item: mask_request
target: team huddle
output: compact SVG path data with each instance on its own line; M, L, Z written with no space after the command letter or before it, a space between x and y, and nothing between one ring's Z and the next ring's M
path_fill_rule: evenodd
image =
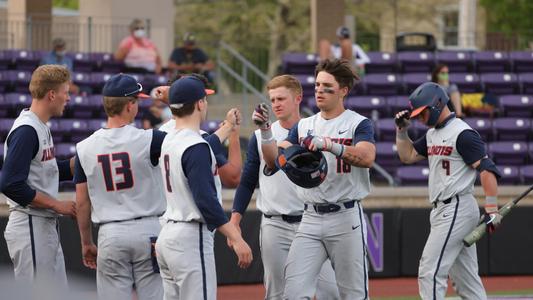
M131 299L134 288L138 299L216 299L217 284L214 249L214 230L227 237L227 244L236 254L239 267L246 268L252 263L252 251L241 235L240 222L257 187L257 208L261 211L260 248L264 271L265 299L369 299L366 230L362 201L371 191L369 171L376 157L373 122L367 118L344 107L344 100L359 79L351 64L345 60L329 59L318 63L315 72L315 99L319 112L309 118L300 118L302 87L295 77L288 75L275 76L267 85L271 108L262 103L251 114L257 129L251 136L244 165L240 161L238 138L242 115L237 108L231 109L217 131L211 134L200 131L200 125L207 117L209 95L215 92L206 88L206 79L192 73L156 89L155 97L169 105L173 118L157 130L139 129L131 125L144 98L142 85L129 75L119 74L112 76L103 87L103 106L108 117L107 125L76 145L76 156L66 161L55 160L51 132L46 123L53 117L60 117L69 98L69 72L62 66L43 65L34 71L30 84L32 103L16 120L5 141L5 161L0 186L10 205L10 217L4 233L17 281L42 282L63 288L68 286L57 221L60 215L75 217L79 227L84 265L96 270L98 296L102 299ZM429 159L429 201L433 207L430 218L431 228L419 265L419 291L421 299L444 299L449 275L459 296L464 299L487 299L478 272L476 248L463 246L462 239L478 225L480 215L473 189L478 172L485 195L485 220L491 232L501 223L497 202L498 169L485 152L485 146L479 135L449 109L449 95L437 83L424 83L409 96L410 109L396 113L396 143L400 161L409 164ZM231 217L226 216L222 207L221 183L237 186ZM58 187L61 180L75 180L76 201L58 201ZM414 117L430 128L422 138L412 141L406 133ZM93 242L92 224L99 226L97 243ZM227 160L222 145L227 139L230 146Z

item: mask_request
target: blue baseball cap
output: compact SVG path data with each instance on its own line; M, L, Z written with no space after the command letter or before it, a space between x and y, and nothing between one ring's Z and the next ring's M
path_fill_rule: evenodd
M197 101L203 98L207 95L214 94L214 90L206 89L203 81L198 78L191 76L185 76L175 81L171 86L169 92L169 99L170 107L178 109L184 106L185 104Z
M137 81L133 76L120 73L112 76L108 79L103 88L102 92L103 96L114 97L129 97L134 96L141 98L151 98L142 92L143 88L141 84L137 82Z

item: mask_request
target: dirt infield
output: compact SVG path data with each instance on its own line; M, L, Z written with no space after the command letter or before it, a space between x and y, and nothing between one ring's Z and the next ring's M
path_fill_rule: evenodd
M530 295L525 297L501 298L491 297L491 299L533 299L533 276L494 276L482 278L485 287L489 295ZM393 278L391 279L371 279L369 285L372 299L418 299L418 288L416 278ZM264 293L264 289L262 285L259 284L255 285L227 285L218 287L218 299L223 300L242 300L263 299ZM456 296L449 284L448 295L450 297Z

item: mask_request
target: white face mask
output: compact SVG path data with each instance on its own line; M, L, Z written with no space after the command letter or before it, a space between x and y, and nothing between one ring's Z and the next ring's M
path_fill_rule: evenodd
M172 118L172 114L170 109L169 107L165 107L162 111L161 116L163 120L168 120Z
M133 34L136 38L141 38L145 37L146 33L144 29L138 29L134 31Z
M60 50L62 51L57 51L56 52L55 51L56 55L61 57L65 56L66 52L66 50Z

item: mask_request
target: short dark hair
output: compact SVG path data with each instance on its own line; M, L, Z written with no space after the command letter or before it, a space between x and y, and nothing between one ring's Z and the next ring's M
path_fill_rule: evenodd
M203 75L195 73L185 74L177 73L169 78L167 81L167 85L171 85L176 81L181 78L189 76L194 77L202 81L206 87L208 84L208 79Z
M315 79L319 72L323 71L328 73L332 75L339 84L340 88L347 87L349 92L359 81L359 77L352 66L350 62L344 59L327 59L322 61L316 66L315 71Z
M196 107L196 104L199 100L198 101L186 103L181 107L179 109L177 108L170 107L170 108L172 115L179 118L191 115L194 111Z

